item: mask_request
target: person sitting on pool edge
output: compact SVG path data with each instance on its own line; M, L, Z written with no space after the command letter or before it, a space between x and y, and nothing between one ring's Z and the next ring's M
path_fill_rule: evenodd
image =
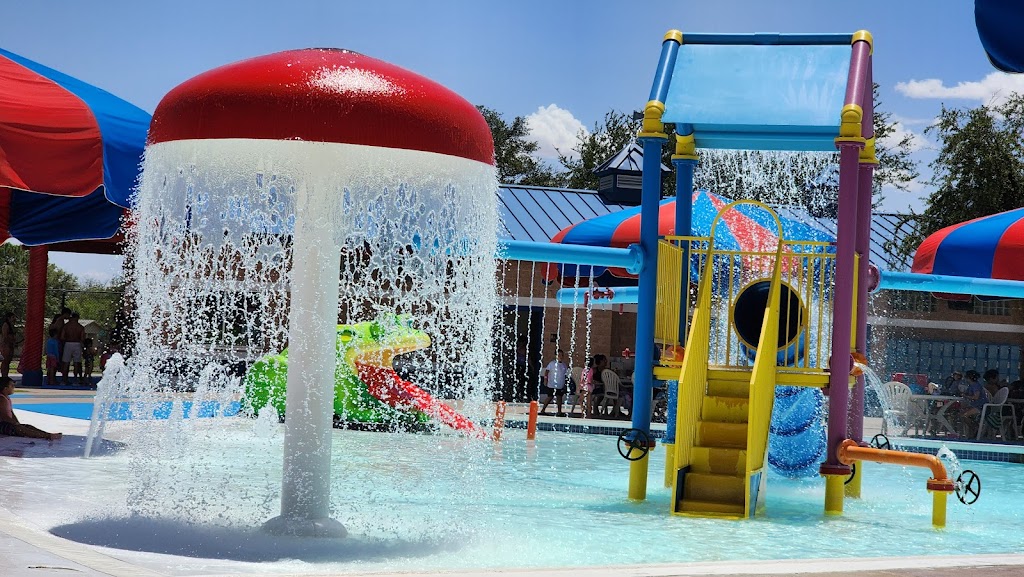
M52 440L58 440L62 438L62 433L48 433L30 425L21 424L14 413L10 396L14 390L14 381L9 377L0 377L0 435L14 436Z

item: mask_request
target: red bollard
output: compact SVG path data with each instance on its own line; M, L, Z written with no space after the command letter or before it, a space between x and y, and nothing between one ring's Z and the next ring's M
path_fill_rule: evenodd
M501 440L504 427L504 420L506 409L506 405L504 401L498 401L496 408L496 413L494 422L493 439L496 442Z
M537 401L531 401L530 403L527 432L527 440L534 440L536 435L539 409L539 405Z

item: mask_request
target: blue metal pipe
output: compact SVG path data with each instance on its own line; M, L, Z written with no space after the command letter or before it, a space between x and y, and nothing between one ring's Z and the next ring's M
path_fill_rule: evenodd
M649 435L653 384L654 336L657 301L657 257L659 229L659 204L661 189L661 152L665 139L654 137L642 138L643 154L642 189L641 196L640 247L646 256L644 265L639 274L637 323L636 328L636 349L633 403L631 412L632 428L640 430Z
M880 281L878 289L901 290L961 294L1011 298L1024 298L1024 281L962 277L949 275L938 275L884 271L880 271Z
M698 160L688 159L673 159L672 163L676 169L675 236L692 236L692 203L694 171ZM682 272L680 297L679 328L678 339L680 343L685 343L686 338L689 312L688 311L687 284L689 280L689 243L685 243L682 247Z
M691 159L673 159L672 163L676 170L676 196L675 235L680 236L690 236L692 232L692 207L693 181L697 160ZM688 293L689 271L690 265L689 242L682 245L682 267L680 283L680 296L678 342L685 345L687 335L689 315L688 306L689 302ZM677 408L676 403L677 383L670 382L666 415L667 429L664 443L674 444Z
M663 43L660 57L650 95L649 100L664 103L666 98L680 45L676 40L666 38Z
M499 258L510 260L563 263L621 268L632 274L640 274L644 261L640 245L630 245L628 249L542 242L500 240L498 250Z
M613 295L596 298L592 295L588 298L595 304L638 304L638 299L639 291L638 287L613 287L609 289ZM579 304L584 302L584 297L592 290L589 288L567 288L556 291L556 299L561 304Z
M686 33L684 37L684 44L743 45L850 45L853 36L851 33L793 34L767 33L732 34L704 33Z

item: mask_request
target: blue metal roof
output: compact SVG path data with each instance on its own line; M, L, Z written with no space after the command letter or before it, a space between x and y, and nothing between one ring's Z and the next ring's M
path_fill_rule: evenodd
M588 219L622 210L628 206L614 203L605 203L597 192L589 190L533 187L521 185L505 185L499 187L497 192L503 228L498 234L504 239L540 242L547 242L565 227ZM889 213L874 213L872 217L871 238L871 261L884 270L909 272L912 259L898 259L886 245L897 244L917 227L914 220L901 224L905 216ZM774 207L781 217L802 221L835 236L837 232L837 224L834 218L813 217L804 209L797 206L784 205Z
M521 185L503 185L498 188L499 210L502 220L503 230L498 233L503 238L524 241L547 242L562 229L570 225L595 217L619 211L627 206L619 204L606 203L596 191L556 188L544 188Z

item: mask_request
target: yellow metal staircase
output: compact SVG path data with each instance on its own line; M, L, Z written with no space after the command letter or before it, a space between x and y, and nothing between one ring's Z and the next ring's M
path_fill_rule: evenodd
M749 388L750 370L709 369L706 392L702 400L699 418L696 424L696 444L692 447L690 467L681 478L681 492L677 486L676 513L745 517L745 498L749 401Z
M738 518L751 517L763 504L769 427L777 378L780 311L782 242L776 251L769 295L753 365L749 367L722 367L709 365L713 264L712 257L705 260L679 378L673 490L673 513L681 515ZM708 254L714 254L713 241L709 240ZM717 219L712 226L712 240Z

